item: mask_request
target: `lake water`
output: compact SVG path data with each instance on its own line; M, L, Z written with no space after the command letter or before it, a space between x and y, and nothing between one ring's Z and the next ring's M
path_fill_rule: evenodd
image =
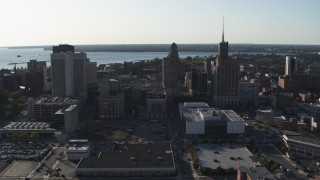
M147 60L151 60L157 58L161 59L167 56L168 52L87 52L87 57L91 60L89 61L97 62L97 64L119 63L123 63L124 61ZM13 69L13 65L8 65L8 63L14 63L27 62L31 59L36 59L39 61L48 61L47 66L51 65L50 64L50 55L53 51L45 51L41 48L14 49L0 48L0 69L5 68ZM192 57L199 56L210 56L215 55L215 53L209 52L179 52L179 57L184 58L188 56ZM22 64L17 64L17 68L26 67L26 63ZM22 57L17 57L19 55Z
M50 55L53 51L46 51L41 48L34 48L16 49L0 48L0 69L4 68L11 69L13 68L13 65L8 65L8 63L24 63L22 64L17 64L17 68L26 67L26 63L22 62L27 62L31 59L36 59L39 61L48 61L46 66L50 66ZM123 63L125 61L148 60L151 60L157 58L161 59L167 56L168 52L87 52L87 57L91 60L89 61L97 62L97 64L119 63ZM199 57L208 56L215 56L217 52L179 52L179 56L182 58L188 57L188 56L192 57L201 56ZM255 54L259 54L256 52L244 52L242 53ZM237 54L237 52L229 52L229 54ZM272 54L270 53L258 53L261 54ZM17 57L19 55L22 57Z

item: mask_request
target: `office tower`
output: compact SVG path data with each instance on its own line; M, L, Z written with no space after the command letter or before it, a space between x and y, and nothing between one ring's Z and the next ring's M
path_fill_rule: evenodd
M87 74L87 85L89 89L89 87L92 88L97 87L97 62L92 62L88 61L87 64L87 69L88 67Z
M53 46L53 53L63 53L70 52L74 53L74 46L66 44L61 44L58 46Z
M27 62L27 67L28 71L33 72L41 72L43 77L43 83L42 87L43 89L41 90L45 91L48 91L49 89L49 84L47 80L47 68L46 61L41 61L33 60L29 60L31 61Z
M212 70L213 76L213 100L216 106L234 106L238 105L239 101L239 66L238 59L234 58L228 57L228 42L224 42L224 27L223 29L222 40L219 44L219 54L213 64Z
M177 46L174 42L171 46L168 56L162 60L162 83L165 87L166 94L169 95L178 95L181 93L178 83L182 84L185 74L185 63L180 60L178 52Z
M298 60L295 58L288 56L286 56L285 71L285 75L290 76L293 74L291 73L298 70Z
M74 47L69 45L60 45L53 47L53 53L51 54L52 78L52 95L55 96L64 97L68 96L75 97L80 97L86 99L87 97L87 57L86 53L74 53Z
M100 120L120 120L124 115L124 93L123 91L119 89L118 81L116 79L112 79L111 80L109 76L105 76L107 77L104 77L99 85L100 89L99 106L99 114Z
M200 71L195 69L192 69L192 71L186 73L185 81L185 85L187 88L189 96L190 95L197 95L204 96L208 95L208 77L207 72Z
M259 104L259 84L252 79L253 80L247 81L240 81L239 88L239 104L244 106L257 105Z

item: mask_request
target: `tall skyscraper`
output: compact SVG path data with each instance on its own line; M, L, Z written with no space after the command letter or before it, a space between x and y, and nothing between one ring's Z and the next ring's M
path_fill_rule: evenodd
M179 95L181 92L179 87L179 83L183 84L185 72L185 63L181 61L179 57L177 45L174 42L171 46L168 56L162 60L162 83L165 87L166 94L169 95Z
M297 71L298 69L298 59L288 56L286 56L285 69L285 75L290 76L291 76L292 72Z
M53 53L51 54L52 80L52 95L55 96L64 97L68 96L75 97L80 97L86 99L87 97L87 57L86 53L74 53L74 47L69 45L60 45L53 47Z
M213 84L213 100L216 106L235 106L239 104L239 66L238 59L234 58L228 57L228 42L224 42L224 27L223 29L222 38L222 42L219 43L219 54L216 58L213 64L212 69L213 78L212 76Z

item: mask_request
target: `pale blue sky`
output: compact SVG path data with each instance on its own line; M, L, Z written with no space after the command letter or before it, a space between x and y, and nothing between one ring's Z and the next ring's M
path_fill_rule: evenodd
M78 44L168 44L173 42L180 43L217 43L221 41L222 21L223 15L225 20L225 39L231 43L282 44L320 44L320 0L314 0L187 0L2 0L0 4L0 46L29 45L49 45L63 43Z

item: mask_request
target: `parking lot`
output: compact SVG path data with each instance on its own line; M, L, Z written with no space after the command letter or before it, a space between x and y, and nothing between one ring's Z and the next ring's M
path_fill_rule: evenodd
M49 145L47 144L42 143L24 142L20 142L16 143L4 143L0 144L0 160L7 161L5 162L10 162L13 160L31 160L33 161L38 160L44 157L46 153L50 151Z

